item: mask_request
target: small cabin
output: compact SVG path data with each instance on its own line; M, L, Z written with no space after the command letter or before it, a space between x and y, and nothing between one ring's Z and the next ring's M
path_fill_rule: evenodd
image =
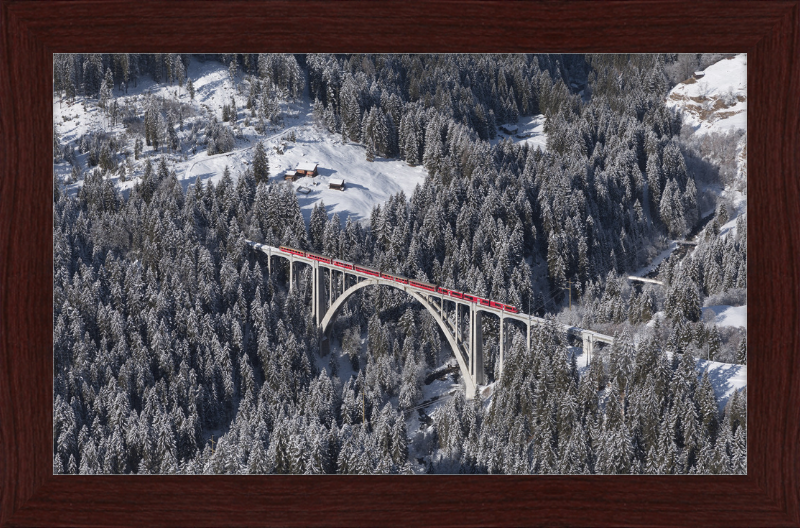
M515 125L509 124L504 124L499 127L501 131L507 134L512 135L517 133L518 129L519 128Z
M331 179L329 183L329 188L337 190L344 191L345 187L345 183L343 179Z
M312 177L316 176L318 174L317 170L318 164L314 163L310 163L306 162L307 163L300 163L296 169L296 173L301 176Z
M296 181L299 177L299 176L295 170L289 170L285 172L284 180L287 181L292 181L292 182Z
M695 71L694 73L694 77L697 79L703 78L705 75L705 71Z

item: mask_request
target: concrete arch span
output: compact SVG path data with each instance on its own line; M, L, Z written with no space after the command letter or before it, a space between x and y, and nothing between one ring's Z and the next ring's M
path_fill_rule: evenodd
M448 326L436 309L425 297L418 292L394 282L378 279L366 279L351 286L335 299L325 314L319 326L323 336L324 343L329 344L329 336L333 322L347 299L359 290L368 286L374 286L383 285L404 291L420 303L434 318L448 341L459 366L465 385L466 399L473 399L476 393L477 386L470 374L469 365L465 362L464 357L454 335L449 330Z

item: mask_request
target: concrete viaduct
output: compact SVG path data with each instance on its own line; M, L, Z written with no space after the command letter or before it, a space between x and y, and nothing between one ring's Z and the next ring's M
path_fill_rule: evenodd
M294 287L294 263L304 263L312 268L312 316L321 333L323 350L329 347L332 324L344 304L351 295L365 287L383 285L404 291L420 303L433 316L447 340L458 363L466 388L466 399L473 399L479 386L484 384L482 317L485 312L499 318L500 340L499 368L501 375L505 348L505 324L507 320L522 322L525 326L527 347L530 351L532 326L545 324L547 320L527 314L514 313L462 299L455 298L413 286L363 273L353 269L347 269L302 256L284 252L278 248L246 240L249 245L267 256L268 272L272 271L272 257L284 258L289 261L290 289ZM582 338L584 351L590 361L593 354L594 343L613 344L613 337L577 327L561 325L567 334ZM327 284L333 284L334 274L340 274L342 278L342 292L334 298L333 291ZM446 313L446 303L453 303L455 315ZM326 285L325 274L329 279Z

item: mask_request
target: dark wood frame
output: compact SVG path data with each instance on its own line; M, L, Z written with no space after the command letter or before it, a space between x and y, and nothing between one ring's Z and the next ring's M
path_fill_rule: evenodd
M671 1L505 3L439 0L417 5L395 0L388 2L197 2L193 3L0 1L0 116L0 483L0 526L313 525L600 525L800 526L800 352L798 345L800 186L798 170L800 114L800 4L798 0L725 2ZM308 51L312 45L294 40L294 30L299 24L324 28L324 38L314 39L313 51L491 52L704 51L748 52L749 125L749 431L748 476L732 477L544 477L540 476L322 477L200 477L52 476L52 311L51 93L53 52L113 51Z

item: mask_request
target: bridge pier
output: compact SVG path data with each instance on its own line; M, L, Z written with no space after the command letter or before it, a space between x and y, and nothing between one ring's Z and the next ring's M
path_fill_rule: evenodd
M294 259L293 257L289 257L289 269L290 273L289 290L292 291L294 283L293 276L293 269Z
M484 383L483 346L482 323L482 312L472 305L471 309L470 326L470 336L471 340L470 347L470 373L476 386Z
M454 332L457 344L460 341L461 337L461 333L459 323L459 318L460 306L458 302L455 302L456 320Z
M501 311L500 318L500 345L499 362L498 375L498 379L502 376L502 372L504 361L504 347L505 343L504 334L504 315Z
M318 262L315 262L312 271L313 276L312 285L312 314L314 318L316 326L319 327L323 316L326 310L324 298L325 296L325 289L324 268L320 266Z
M593 351L593 344L594 340L592 334L588 333L583 333L582 337L583 341L583 349L586 356L586 362L587 366L589 365Z
M527 349L528 354L530 354L531 350L531 324L530 320L527 324L527 333L526 337Z

